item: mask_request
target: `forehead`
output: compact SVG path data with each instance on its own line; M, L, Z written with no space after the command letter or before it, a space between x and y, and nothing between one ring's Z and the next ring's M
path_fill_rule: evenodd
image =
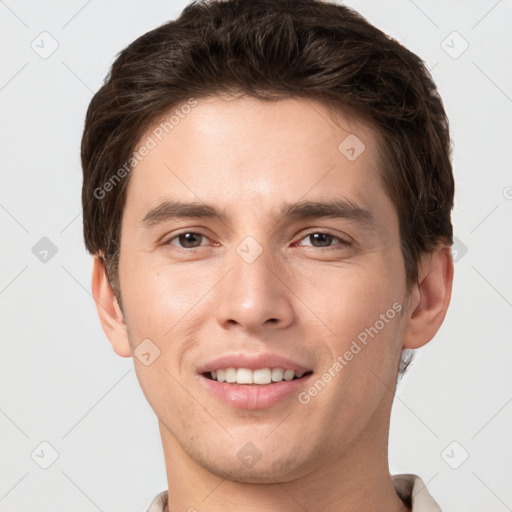
M330 109L318 101L295 98L269 102L250 97L232 98L214 96L198 99L193 107L182 108L178 105L160 119L143 135L137 148L151 147L132 170L127 196L127 205L141 209L153 206L169 195L195 201L216 201L223 209L244 208L263 213L266 207L274 211L279 208L282 201L291 202L303 199L316 200L327 195L341 195L371 209L385 196L379 170L378 138L372 128L363 122Z

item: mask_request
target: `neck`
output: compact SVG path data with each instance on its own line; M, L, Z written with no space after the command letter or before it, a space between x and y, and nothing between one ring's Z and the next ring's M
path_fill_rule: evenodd
M312 512L360 512L370 510L381 510L405 512L409 510L396 494L389 471L387 450L390 403L388 408L380 408L347 451L339 454L334 448L328 455L324 454L304 475L286 482L278 481L271 483L257 484L228 480L212 473L194 461L182 449L168 429L160 421L160 428L167 472L169 499L167 512L208 510L208 512L257 512L264 510L271 512L302 512L306 510Z

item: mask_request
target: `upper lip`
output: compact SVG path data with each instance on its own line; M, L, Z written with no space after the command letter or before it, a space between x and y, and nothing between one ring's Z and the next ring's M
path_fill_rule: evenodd
M197 370L200 374L227 368L245 368L255 370L265 368L280 368L284 370L302 371L304 372L311 371L311 368L304 365L298 362L277 354L254 354L234 353L224 355L216 358L200 366Z

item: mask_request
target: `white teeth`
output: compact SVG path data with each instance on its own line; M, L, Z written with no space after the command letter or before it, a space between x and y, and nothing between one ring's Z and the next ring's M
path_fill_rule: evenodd
M232 384L250 384L265 385L274 382L289 381L295 378L300 378L307 372L301 371L285 370L281 368L263 368L252 371L246 368L237 368L231 367L229 368L210 371L212 379L221 382L226 382Z
M235 383L237 379L237 372L235 368L227 368L226 371L226 376L225 378L227 383Z
M261 369L260 369L252 371L253 375L253 383L262 385L271 383L271 371L269 368Z
M253 372L249 369L243 368L239 368L237 372L237 376L236 381L239 384L253 384Z
M295 375L295 372L292 370L285 370L284 373L283 378L288 381L293 379Z
M279 382L283 380L283 378L284 370L279 368L273 368L271 374L271 378L273 382Z

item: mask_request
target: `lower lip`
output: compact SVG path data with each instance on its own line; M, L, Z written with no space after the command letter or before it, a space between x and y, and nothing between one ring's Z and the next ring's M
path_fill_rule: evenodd
M297 395L306 384L312 374L310 374L302 378L288 381L284 381L263 385L230 384L223 382L219 382L208 378L203 375L199 375L200 382L219 399L223 402L236 408L247 409L261 409L270 407L293 395Z

